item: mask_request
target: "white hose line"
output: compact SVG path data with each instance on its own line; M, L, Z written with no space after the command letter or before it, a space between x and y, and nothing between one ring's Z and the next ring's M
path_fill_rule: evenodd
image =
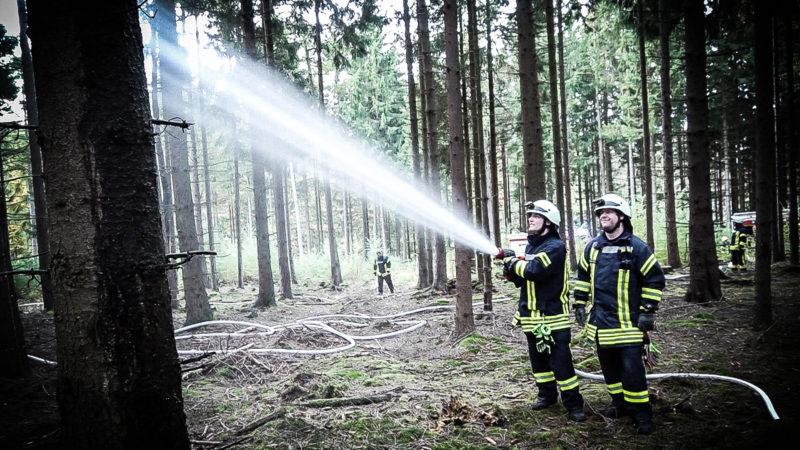
M210 321L202 322L186 326L175 330L173 334L178 334L189 330L201 327L217 325L239 325L247 327L252 327L264 329L269 333L274 333L274 327L272 327L262 324L250 322L227 320L217 320L215 321Z
M57 366L57 362L52 361L38 357L31 355L27 355L27 357L31 360L50 366Z
M659 379L672 377L679 378L708 379L732 382L749 388L759 394L765 403L768 410L774 420L780 420L768 395L760 388L753 384L743 380L726 376L712 374L690 373L660 373L658 374L650 374L646 375L646 380ZM588 373L575 369L576 374L584 378L603 381L605 380L602 374L596 374Z

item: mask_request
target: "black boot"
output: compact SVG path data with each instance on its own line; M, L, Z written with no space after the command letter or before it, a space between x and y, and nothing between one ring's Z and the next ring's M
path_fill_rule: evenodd
M556 403L557 401L556 399L552 399L552 400L541 397L537 397L537 401L533 404L531 405L531 409L535 410L536 411L542 410Z
M630 416L632 411L629 411L622 394L612 394L612 405L608 406L599 412L605 417L613 419L617 419Z
M632 413L634 425L637 429L638 434L648 435L653 433L654 427L652 420L652 407L649 402L648 403L638 404L634 405Z
M637 429L637 434L648 435L654 433L654 426L651 419L639 419L633 424Z
M585 413L581 408L580 410L578 410L568 411L568 415L569 419L575 422L582 422L587 420L587 417Z

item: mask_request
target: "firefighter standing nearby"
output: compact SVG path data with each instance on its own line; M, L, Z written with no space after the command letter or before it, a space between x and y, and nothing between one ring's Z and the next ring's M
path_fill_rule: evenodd
M587 419L583 409L583 401L574 369L569 345L571 336L569 316L567 259L565 246L559 237L560 213L554 204L546 200L525 203L528 217L528 234L524 260L513 258L504 264L504 276L521 289L517 310L512 321L514 325L521 325L527 340L530 360L538 390L537 400L530 408L538 411L557 403L560 389L562 402L571 420L581 422Z
M376 258L374 262L373 269L374 275L378 277L378 292L381 296L383 293L383 283L385 281L391 293L394 293L394 289L390 273L391 267L391 263L388 256L383 255L382 251L377 251Z
M741 222L734 222L734 230L731 237L729 250L731 258L732 270L734 273L741 272L743 273L747 271L744 259L745 252L747 245L747 235L745 231L744 226Z
M614 418L631 417L640 434L651 434L654 429L642 353L644 334L654 328L655 313L659 306L665 284L665 276L651 249L640 239L633 235L630 205L617 194L607 194L594 201L596 213L603 231L587 244L580 259L574 293L575 297L574 307L576 320L581 326L586 325L590 337L596 344L597 352L607 389L612 398L612 405L601 412L604 416ZM587 326L586 304L592 302Z

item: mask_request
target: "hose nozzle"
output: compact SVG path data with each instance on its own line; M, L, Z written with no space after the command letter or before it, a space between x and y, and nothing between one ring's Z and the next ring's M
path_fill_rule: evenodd
M508 249L498 248L498 252L495 256L494 255L495 259L502 259L510 257L514 257L516 256L514 250Z

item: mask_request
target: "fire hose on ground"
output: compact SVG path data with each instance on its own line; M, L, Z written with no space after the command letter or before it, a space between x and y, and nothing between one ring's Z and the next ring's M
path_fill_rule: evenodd
M389 320L420 313L451 310L456 308L451 305L418 308L414 310L389 315L373 316L358 314L329 314L300 319L293 323L285 325L271 326L251 322L224 320L202 322L174 330L176 341L194 338L238 338L261 335L265 336L274 334L280 331L301 328L322 330L344 339L346 344L335 348L319 349L249 348L243 350L253 354L294 354L299 355L330 354L348 350L356 346L356 340L374 340L392 337L413 331L425 325L426 320L406 320L393 322L406 328L387 333L364 336L354 336L339 331L322 321L334 319ZM763 400L771 416L775 421L779 418L768 395L756 385L737 378L713 374L691 373L661 373L645 375L648 380L671 378L709 379L734 383L755 391ZM234 325L262 330L255 332L230 332L206 333L183 335L190 330L220 325ZM576 369L576 374L585 379L604 381L603 375L584 372ZM209 353L205 350L182 349L177 352L182 355L197 355ZM56 362L29 355L29 359L50 366L56 366ZM333 320L332 322L346 324L350 326L367 326L367 325L339 320ZM494 301L506 301L508 298ZM474 305L481 305L479 301Z

